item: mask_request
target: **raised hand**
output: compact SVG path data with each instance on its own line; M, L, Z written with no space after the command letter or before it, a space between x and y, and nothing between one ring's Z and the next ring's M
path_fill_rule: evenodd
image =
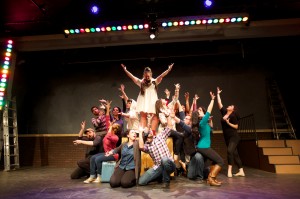
M121 65L124 71L125 69L126 71L126 66L123 64L121 64Z
M219 94L223 91L222 90L221 91L219 87L217 87L217 94Z
M189 92L186 92L185 91L184 96L186 100L189 99Z

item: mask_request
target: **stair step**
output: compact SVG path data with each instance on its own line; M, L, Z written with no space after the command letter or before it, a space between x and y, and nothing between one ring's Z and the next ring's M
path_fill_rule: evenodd
M275 167L276 173L281 174L300 174L300 165L274 165Z
M300 140L286 140L286 144L288 147L292 147L293 155L300 155Z
M289 147L285 148L279 147L265 147L267 148L262 148L263 152L263 155L292 155L292 149Z
M268 156L269 162L271 164L299 164L299 156L295 155L274 155L272 156Z
M258 147L285 147L285 144L284 140L258 140Z

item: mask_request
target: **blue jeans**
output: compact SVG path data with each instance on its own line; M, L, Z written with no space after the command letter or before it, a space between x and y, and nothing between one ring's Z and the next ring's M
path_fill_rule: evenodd
M193 156L192 155L190 162L188 166L188 170L187 175L188 178L193 180L198 178L203 179L204 179L203 175L204 165L204 159L202 155L198 152Z
M176 167L175 163L171 160L167 158L163 158L161 162L161 165L155 170L152 168L148 169L139 179L138 185L147 185L148 183L153 181L157 179L161 176L162 176L162 181L165 182L169 183L170 181L170 174L174 172Z
M100 175L101 175L102 167L102 162L113 161L115 161L115 159L112 155L108 156L105 156L105 153L100 153L93 155L90 159L90 176L92 177L96 177L96 172Z

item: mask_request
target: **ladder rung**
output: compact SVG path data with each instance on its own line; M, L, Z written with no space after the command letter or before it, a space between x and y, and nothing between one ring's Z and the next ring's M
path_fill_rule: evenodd
M20 155L17 154L9 154L5 156L16 157Z
M12 128L16 128L16 127L8 125L3 125L4 127L5 129L5 127Z
M19 164L13 163L15 164L10 164L10 166L19 166Z
M7 108L8 110L12 110L16 111L16 109L14 108Z

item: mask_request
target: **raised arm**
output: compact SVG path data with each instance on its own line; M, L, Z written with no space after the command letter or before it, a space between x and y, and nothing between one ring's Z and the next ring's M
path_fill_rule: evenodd
M122 95L120 96L123 100L124 98L125 103L127 103L128 97L126 93L125 92L125 86L122 84L121 84L119 89Z
M81 123L81 128L78 135L79 138L83 137L84 132L86 123L87 122L83 121Z
M139 141L138 139L139 143L139 149L142 151L144 151L144 142L143 138L144 134L144 130L148 128L146 127L145 129L141 128L139 130Z
M220 93L223 91L219 89L221 88L217 87L217 100L219 109L220 109L224 106L223 105L221 101Z
M192 112L197 110L197 102L199 98L199 97L196 93L193 99L192 108L190 112L191 114Z
M185 113L189 113L190 111L189 96L189 92L187 92L184 94L185 100Z
M211 100L207 109L207 112L211 113L214 103L215 96L214 93L210 92Z
M169 68L156 78L156 83L159 84L162 80L162 78L166 76L171 70L174 64L175 63L171 63L168 67Z
M129 78L133 80L134 83L138 85L139 84L138 79L138 78L133 75L127 70L125 65L123 64L121 64L122 67L125 72Z

